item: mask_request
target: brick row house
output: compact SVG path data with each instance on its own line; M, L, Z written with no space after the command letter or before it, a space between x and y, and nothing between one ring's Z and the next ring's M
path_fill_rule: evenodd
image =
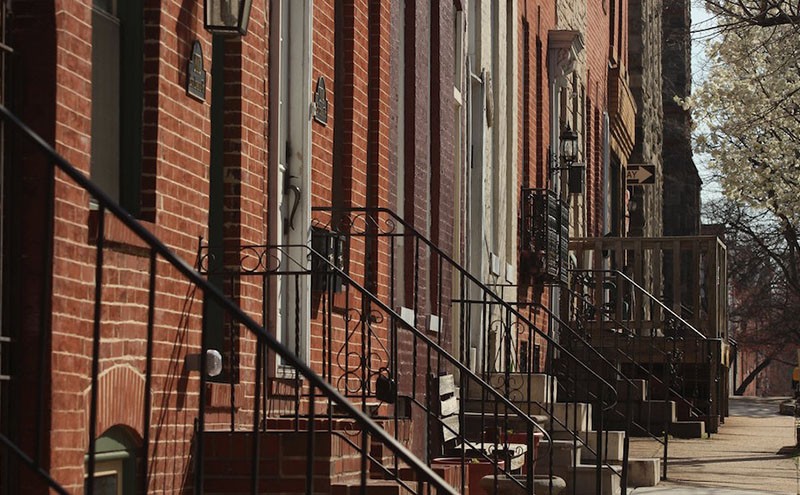
M624 493L632 487L656 484L666 474L667 438L716 427L723 416L713 384L725 366L724 282L710 279L724 263L724 246L713 238L662 239L663 184L661 85L661 1L652 0L182 0L2 1L2 332L0 336L0 492L5 493L356 493L507 493ZM628 442L633 435L651 437L665 446L660 459L628 459ZM666 348L680 334L685 349Z

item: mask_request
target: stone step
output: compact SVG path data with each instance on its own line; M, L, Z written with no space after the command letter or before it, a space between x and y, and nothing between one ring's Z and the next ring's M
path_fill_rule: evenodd
M553 406L553 416L559 421L555 421L552 426L553 430L562 431L571 431L580 432L592 430L592 408L591 404L578 402L570 403L555 403Z
M577 443L570 439L555 439L553 442L553 467L569 467L580 463L582 452L582 444L578 441ZM545 470L549 470L550 458L550 443L546 440L542 440L539 446L538 453L536 460L537 465L536 470L538 474L541 465Z
M645 427L648 423L664 425L668 421L672 422L677 421L676 406L675 401L649 400L631 403L621 402L616 405L614 409L615 414L606 413L607 421L614 424L621 424L628 415L630 409L631 420Z
M705 421L675 421L670 424L670 435L676 438L690 439L697 438L701 438L705 437Z
M596 484L596 466L592 465L579 465L574 468L575 470L574 491L570 484L572 479L566 479L568 493L574 493L574 495L597 495ZM601 486L603 495L616 495L620 493L621 467L613 466L603 466L601 470L601 474L602 481Z
M605 454L606 461L610 463L621 462L624 451L625 432L621 431L606 430L603 436L603 450ZM595 460L595 454L591 451L596 451L597 437L596 431L578 433L581 440L577 441L577 446L582 447L580 460L592 462ZM571 432L561 432L555 431L551 433L555 439L560 442L566 442L570 445L574 445Z
M657 458L651 458L637 459L629 458L627 474L629 488L640 487L650 487L655 486L659 483L661 474L661 459Z
M488 378L488 383L515 402L524 403L528 401L537 402L541 404L548 404L557 400L558 385L556 377L541 373L512 373L508 375L501 373L491 373ZM469 392L470 398L481 398L481 391L476 387L471 387Z
M515 481L506 476L499 476L496 480L494 476L486 476L481 481L481 486L487 494L494 495L530 495L526 488L528 485L526 476L515 476ZM555 476L534 476L534 495L557 495L563 492L566 488L566 484L564 480Z
M507 416L500 412L496 417L493 410L491 412L469 411L464 410L463 435L468 438L484 438L488 441L503 441L506 437L510 443L522 443L527 444L527 437L528 429L532 428L535 436L541 434L541 429L548 431L549 427L549 420L546 416L531 414L524 419L510 412ZM498 436L499 432L508 432L511 436ZM536 425L531 425L527 418L532 419Z
M616 383L617 396L618 402L625 402L631 400L637 402L646 401L648 398L648 388L647 381L643 379L632 379L630 384L627 380L618 380Z
M624 451L625 431L613 431L605 430L602 435L602 445L603 457L606 462L622 462ZM595 461L596 457L595 453L597 450L597 431L590 432L580 432L582 438L588 445L589 448L582 449L582 460L590 463Z
M571 467L554 467L552 474L563 479L566 483L566 488L565 493L580 495L597 495L596 485L597 465L579 464L577 466ZM616 495L620 493L620 484L622 468L619 466L606 466L601 467L601 483L603 495ZM546 475L550 474L548 469L542 468L537 463L536 470L536 475Z

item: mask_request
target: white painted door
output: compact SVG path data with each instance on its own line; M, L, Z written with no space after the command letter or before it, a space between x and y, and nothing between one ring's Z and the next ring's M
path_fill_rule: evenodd
M270 243L274 246L274 255L280 263L280 274L272 280L270 287L273 322L280 340L304 360L308 360L308 345L310 277L302 274L309 266L307 246L310 240L310 161L311 49L311 0L272 0L272 45L280 55L273 60L270 73L272 102L271 119L273 123L269 149L274 150L270 164Z

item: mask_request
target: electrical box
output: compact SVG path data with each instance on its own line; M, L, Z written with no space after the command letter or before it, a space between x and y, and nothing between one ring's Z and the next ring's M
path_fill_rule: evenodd
M314 227L312 231L311 247L315 253L312 257L311 263L312 275L312 290L319 292L330 290L334 292L341 292L344 288L344 280L333 267L345 272L346 235L333 231Z

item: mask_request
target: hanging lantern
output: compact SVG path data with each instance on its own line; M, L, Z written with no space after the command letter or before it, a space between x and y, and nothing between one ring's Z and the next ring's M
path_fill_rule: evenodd
M205 19L204 24L207 31L215 34L246 35L252 2L252 0L205 0Z

